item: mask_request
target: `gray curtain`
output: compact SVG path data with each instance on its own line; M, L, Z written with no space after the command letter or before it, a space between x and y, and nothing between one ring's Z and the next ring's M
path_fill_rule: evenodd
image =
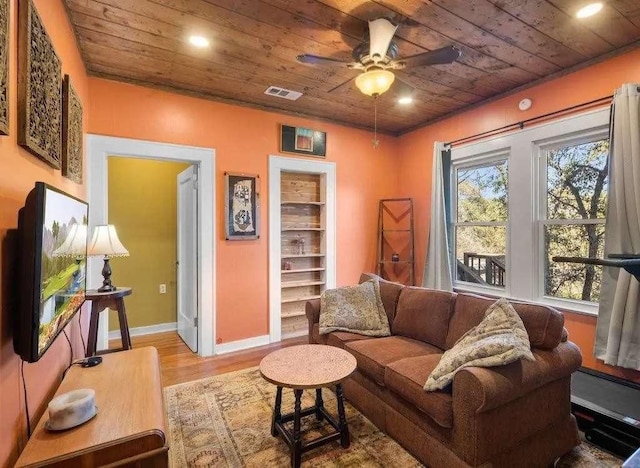
M445 183L443 175L443 152L445 152L444 144L437 141L434 146L432 173L431 216L430 215L429 234L426 261L423 277L422 286L430 288L452 291L452 280L449 249L447 215L445 191Z
M640 254L640 84L625 84L614 94L610 138L610 168L609 195L605 237L605 256L612 253ZM607 267L603 272L594 355L608 364L640 370L640 283L625 270Z

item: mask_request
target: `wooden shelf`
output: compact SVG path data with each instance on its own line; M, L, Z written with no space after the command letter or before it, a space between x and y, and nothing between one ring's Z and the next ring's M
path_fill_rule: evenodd
M289 282L282 282L282 288L290 288L308 286L313 286L322 285L326 283L323 281L291 281Z
M288 231L325 231L325 229L324 228L314 227L298 227L294 228L281 228L282 233L283 232Z
M318 299L322 296L318 295L310 295L312 296L307 296L295 298L282 299L280 303L288 303L301 302L309 300Z
M313 201L281 201L281 205L311 205L320 206L325 205L325 202Z
M285 270L281 270L282 275L283 274L297 273L312 272L318 272L325 271L325 267L318 267L316 268L309 268L299 269Z
M282 316L280 317L284 319L288 318L292 318L304 316L307 314L303 311L301 312L289 313L280 315Z
M383 264L407 264L414 263L411 261L381 261L378 263Z
M411 232L411 230L409 229L385 229L381 232Z
M326 255L319 253L311 253L309 254L285 254L281 255L282 260L283 259L288 258L314 258L323 257Z

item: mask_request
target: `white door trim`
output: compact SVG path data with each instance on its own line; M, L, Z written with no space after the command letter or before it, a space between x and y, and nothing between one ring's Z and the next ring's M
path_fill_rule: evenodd
M281 172L286 171L324 174L326 178L326 196L325 203L326 227L325 278L326 288L336 288L336 164L332 162L324 162L270 155L269 160L269 332L270 342L277 342L281 340L281 230Z
M87 139L87 182L89 209L89 222L91 230L96 225L107 223L108 205L107 157L111 156L188 162L199 165L200 187L198 195L199 239L198 288L199 312L198 338L199 342L199 356L210 356L214 354L216 330L216 311L215 300L216 294L214 224L216 219L215 190L215 149L177 145L124 138L88 134ZM90 258L88 264L88 288L97 288L101 283L101 260L97 258ZM98 349L106 348L108 340L108 314L101 314L98 339Z

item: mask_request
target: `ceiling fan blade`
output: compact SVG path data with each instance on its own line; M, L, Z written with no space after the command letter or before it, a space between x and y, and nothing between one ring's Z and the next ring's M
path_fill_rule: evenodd
M318 56L310 54L301 54L296 57L297 61L307 64L318 65L342 65L351 66L352 62L334 58Z
M375 61L376 56L382 59L386 56L389 47L393 37L398 27L385 18L380 18L369 22L369 55Z
M353 80L353 78L351 78L329 90L328 89L328 93L331 93L346 87L346 85L350 84Z
M410 67L428 65L448 64L453 62L461 56L461 51L453 46L449 46L409 57L408 57L398 62L404 64L405 68Z

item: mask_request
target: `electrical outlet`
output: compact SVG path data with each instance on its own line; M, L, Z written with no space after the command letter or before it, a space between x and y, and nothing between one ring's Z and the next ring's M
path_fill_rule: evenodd
M159 286L159 290L160 294L165 294L167 292L166 289L166 284L160 284Z

